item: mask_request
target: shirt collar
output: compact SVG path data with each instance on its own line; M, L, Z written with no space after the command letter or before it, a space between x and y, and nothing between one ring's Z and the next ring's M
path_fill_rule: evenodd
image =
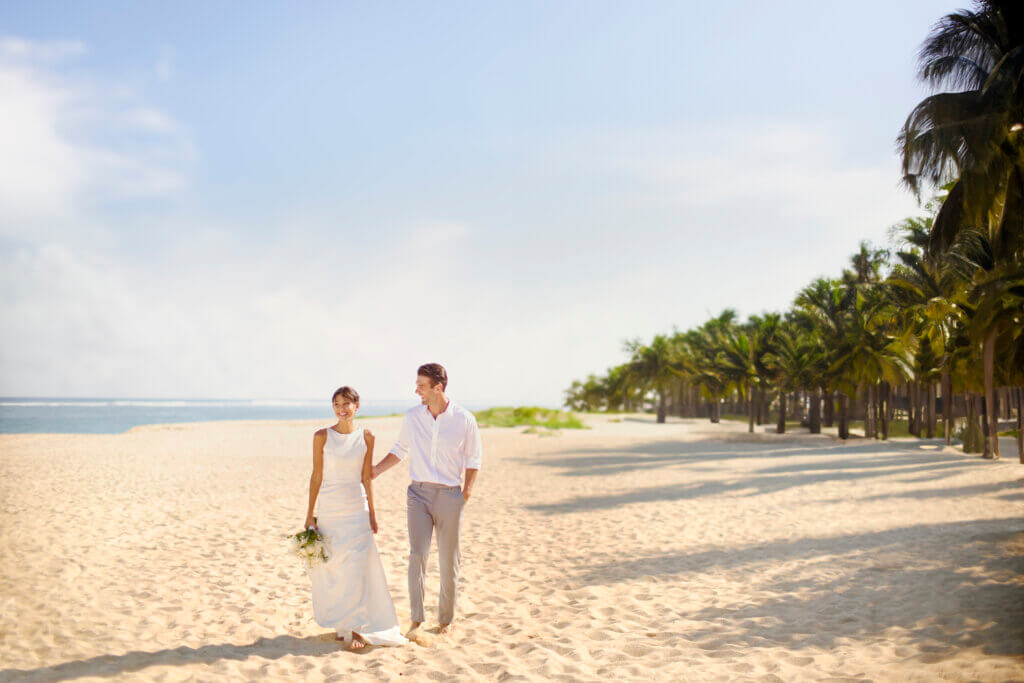
M439 419L444 416L450 416L454 415L456 405L453 399L449 395L448 400L448 404L443 412L438 415L436 419ZM427 404L420 404L424 414L429 416L434 419Z

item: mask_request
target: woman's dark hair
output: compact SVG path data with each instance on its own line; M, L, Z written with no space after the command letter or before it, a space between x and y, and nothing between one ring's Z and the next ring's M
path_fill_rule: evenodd
M342 386L335 391L331 400L332 404L339 395L354 403L359 403L359 395L356 390L349 386Z
M446 371L442 365L435 363L429 363L420 366L417 371L417 375L427 377L431 382L431 386L435 386L436 384L440 383L442 387L442 391L446 389L448 379Z

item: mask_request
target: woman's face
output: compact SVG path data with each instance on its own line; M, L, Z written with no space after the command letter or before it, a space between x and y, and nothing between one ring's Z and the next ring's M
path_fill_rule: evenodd
M352 419L356 413L359 407L358 402L354 402L344 396L340 395L334 398L333 405L335 415L341 420L345 420Z

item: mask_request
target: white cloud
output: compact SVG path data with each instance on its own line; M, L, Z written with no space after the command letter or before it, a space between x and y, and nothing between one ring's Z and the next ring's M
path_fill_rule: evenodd
M12 36L2 36L0 40L0 58L7 60L23 60L29 62L44 62L51 63L58 62L86 53L86 45L79 41L32 41Z
M16 233L20 224L36 218L49 219L68 215L76 188L84 184L87 177L86 165L77 150L59 132L59 113L71 96L66 90L40 81L26 68L9 65L0 60L0 110L3 114L3 124L0 128L0 150L4 151L0 164L0 228L5 234Z
M43 241L83 230L96 203L172 196L186 186L188 169L196 155L186 132L167 113L139 102L138 97L123 87L64 73L63 63L86 51L78 42L45 43L7 37L0 40L0 109L5 124L0 128L0 235L18 240Z

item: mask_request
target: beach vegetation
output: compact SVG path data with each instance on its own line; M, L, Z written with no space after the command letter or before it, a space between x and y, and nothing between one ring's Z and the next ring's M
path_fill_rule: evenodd
M568 429L586 429L585 425L580 418L570 412L534 406L521 406L517 407L497 407L474 412L479 427L516 427L520 426L545 428L549 430Z

